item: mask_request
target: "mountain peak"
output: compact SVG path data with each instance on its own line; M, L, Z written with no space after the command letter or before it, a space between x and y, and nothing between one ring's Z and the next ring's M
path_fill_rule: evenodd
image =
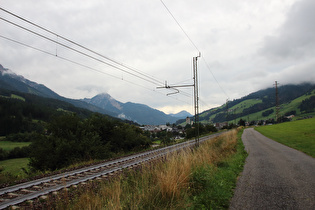
M114 99L111 97L112 96L107 93L101 93L97 95L92 98L92 99L97 98L111 99Z
M101 93L97 95L90 99L86 98L83 100L86 101L88 103L95 105L101 108L109 110L113 112L117 112L117 110L122 110L121 103L116 100L107 93Z
M0 63L0 72L3 74L1 75L8 74L16 75L14 72L6 68L4 68Z
M188 112L184 110L180 111L179 113L175 114L169 114L172 116L178 118L182 118L191 117L192 115Z

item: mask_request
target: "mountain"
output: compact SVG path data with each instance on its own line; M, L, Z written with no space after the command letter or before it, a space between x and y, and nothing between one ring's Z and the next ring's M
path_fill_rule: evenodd
M120 102L116 100L106 93L102 93L90 99L86 98L81 100L94 105L100 108L108 110L116 114L117 117L124 119L131 120L140 124L151 125L155 125L168 123L174 123L181 118L171 116L164 113L160 111L143 104L129 102L125 103Z
M276 103L276 97L275 88L268 88L266 89L257 91L241 98L230 101L228 103L216 108L211 109L203 112L199 115L199 120L204 123L212 122L213 123L224 122L228 121L231 123L237 123L241 119L248 121L266 120L271 119L276 119L276 113L275 109ZM315 115L315 84L305 83L304 84L294 85L291 84L278 87L278 96L280 108L279 113L280 117L292 115L300 116L312 114ZM183 121L182 119L179 123Z
M105 110L93 105L80 100L71 99L63 97L59 95L45 86L41 84L36 83L27 79L22 76L16 74L10 70L6 68L4 68L0 63L0 88L13 91L32 94L43 97L49 98L56 99L67 102L77 107L87 109L94 112L98 112L104 114L112 116L116 115L115 114L109 111Z
M174 117L177 118L182 119L187 117L191 117L194 115L192 115L188 112L184 110L176 114L169 114L169 115Z
M84 101L90 104L92 104L98 107L112 112L116 114L119 114L122 108L122 103L116 100L106 93L101 93L103 94L99 94L90 99L86 98L82 99L82 101Z
M5 68L0 64L0 88L23 93L28 93L43 97L55 99L67 102L77 107L87 109L94 112L98 112L104 114L109 115L113 117L117 117L122 119L131 120L140 124L148 124L153 125L164 124L168 122L173 123L180 118L168 115L158 110L151 108L147 105L128 102L129 103L122 103L118 101L113 98L108 94L100 94L90 99L76 100L63 97L59 95L42 84L38 84L27 79L22 76L16 74L10 70Z
M180 123L184 122L187 116L191 117L190 113L183 111L176 114L172 114L168 115L160 111L143 104L129 102L123 103L116 100L108 94L104 93L89 99L76 100L63 97L59 95L42 84L38 84L12 72L11 70L4 68L0 63L0 89L4 89L17 92L28 93L43 97L55 99L67 102L77 107L123 119L131 120L140 124L144 124L153 125L169 123ZM275 118L275 111L276 99L275 88L268 88L250 94L239 99L236 99L220 106L203 112L199 116L199 120L203 123L231 122L236 123L242 118L247 121L260 120ZM315 115L315 85L308 83L296 85L284 85L279 87L278 91L280 106L280 116L285 116L292 115L301 116L311 114Z
M61 98L60 97L60 96L43 85L39 84L36 83L26 79L22 76L18 75L14 73L10 70L5 68L0 64L0 79L1 83L0 84L0 88L4 88L10 90L22 92L27 93L31 93L39 96L57 99Z

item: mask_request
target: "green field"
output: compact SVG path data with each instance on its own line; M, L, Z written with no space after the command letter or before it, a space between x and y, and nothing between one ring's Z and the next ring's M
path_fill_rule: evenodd
M310 119L300 120L284 123L273 125L259 127L255 128L258 131L264 135L278 142L298 150L303 152L315 158L315 117Z
M232 107L230 107L230 109L235 110L235 114L237 114L243 112L243 110L248 108L256 104L261 103L262 103L262 100L258 99L249 99L244 101L243 101L240 103Z
M27 146L31 144L31 142L18 142L4 141L0 141L0 148L2 148L6 151L9 151L15 148L16 147L22 147Z
M4 169L1 173L11 173L11 174L16 176L23 175L24 173L21 168L27 168L28 162L29 164L29 159L27 158L15 158L17 159L12 159L1 161L0 162L0 167Z

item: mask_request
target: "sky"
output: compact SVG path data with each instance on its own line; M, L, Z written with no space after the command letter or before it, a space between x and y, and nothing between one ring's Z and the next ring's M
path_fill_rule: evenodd
M176 90L158 87L188 85L193 85L193 58L201 54L197 61L200 112L222 105L227 101L240 98L261 89L273 87L276 80L281 85L315 81L315 0L222 0L218 1L210 0L92 0L86 1L62 0L12 0L8 1L0 0L0 28L0 64L32 81L43 84L62 96L75 99L90 98L101 93L107 93L117 100L123 102L141 103L169 114L185 110L193 114L193 87L178 87L179 93L175 94ZM50 33L32 25L4 11L8 11L50 31ZM84 49L75 44L86 47ZM73 41L68 42L64 38Z

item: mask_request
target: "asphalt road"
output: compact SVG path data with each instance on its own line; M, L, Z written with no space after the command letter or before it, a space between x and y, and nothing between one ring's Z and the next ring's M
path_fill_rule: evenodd
M250 154L247 158L243 171L237 183L234 196L230 205L230 209L304 209L302 210L310 209L315 210L315 159L303 153L274 141L262 135L252 128L244 129L242 138L246 151Z

